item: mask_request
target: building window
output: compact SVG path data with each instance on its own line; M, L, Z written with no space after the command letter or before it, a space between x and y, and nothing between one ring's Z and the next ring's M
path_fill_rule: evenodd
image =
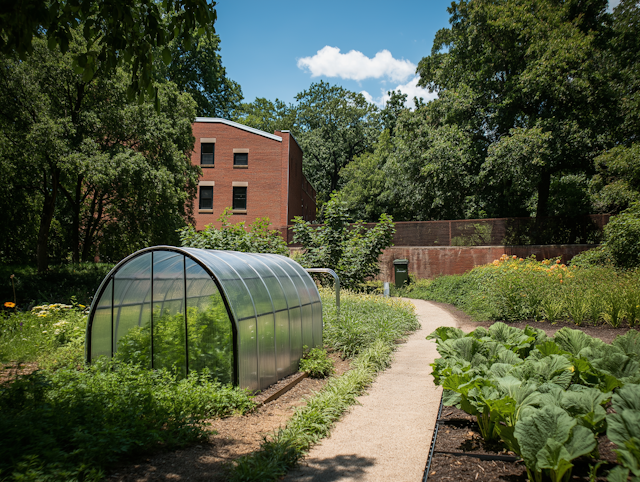
M204 209L213 210L213 186L200 186L199 209L203 210Z
M247 187L241 187L233 186L233 210L242 210L246 211L247 207Z
M214 159L215 143L201 143L201 166L214 166Z
M234 153L234 166L248 166L248 153Z

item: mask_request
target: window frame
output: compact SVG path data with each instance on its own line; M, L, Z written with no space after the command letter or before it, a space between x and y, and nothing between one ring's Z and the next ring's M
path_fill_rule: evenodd
M198 204L198 208L200 212L213 212L214 185L200 185L199 187ZM210 202L210 207L203 206L203 200L206 198L203 198L203 191L205 190L211 193Z
M215 167L215 142L201 142L200 147L200 167ZM209 153L206 153L211 155L211 163L204 163L204 157L205 153L204 151L204 146L211 146L213 152Z
M234 152L233 155L233 164L234 168L248 168L248 152ZM240 157L244 157L244 164L240 163L239 159L238 158Z
M232 186L232 211L235 213L247 213L247 196L248 186ZM236 203L237 197L242 191L240 190L244 190L244 207L239 207Z

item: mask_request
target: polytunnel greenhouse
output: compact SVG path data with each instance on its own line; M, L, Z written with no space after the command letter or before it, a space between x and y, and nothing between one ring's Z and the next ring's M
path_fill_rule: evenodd
M164 368L173 369L186 376L189 372L207 369L222 383L230 383L254 390L262 389L297 371L304 347L322 346L322 308L318 290L310 275L295 261L280 255L159 246L141 250L124 259L104 279L95 296L89 313L86 342L86 357L88 362L102 356L138 363L155 369Z

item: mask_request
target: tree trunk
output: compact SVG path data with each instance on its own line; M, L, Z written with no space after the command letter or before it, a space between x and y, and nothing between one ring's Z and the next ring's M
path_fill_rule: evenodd
M536 217L543 217L548 215L548 203L550 191L551 173L545 170L542 174L540 180L538 184L538 199L536 211Z
M37 243L37 266L39 274L48 271L48 239L51 225L55 212L55 205L58 191L59 181L59 170L54 168L51 172L51 186L47 185L46 172L45 178L44 201Z

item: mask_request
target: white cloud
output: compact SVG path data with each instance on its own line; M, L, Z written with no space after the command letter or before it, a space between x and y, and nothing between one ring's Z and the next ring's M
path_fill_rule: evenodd
M386 49L379 52L372 58L366 57L363 53L353 50L345 54L340 53L340 49L336 47L325 46L313 56L299 59L296 65L300 68L309 70L314 78L321 75L359 81L369 78L377 78L386 77L394 81L403 81L415 73L416 65L409 61L394 59L391 53Z
M619 5L620 1L621 0L609 0L608 2L608 6L607 11L611 13L615 7Z
M366 91L361 91L360 93L364 96L367 102L369 103L380 104Z
M414 97L423 98L426 103L437 98L437 93L431 93L427 90L417 85L419 79L417 76L408 82L397 86L391 90L396 91L400 90L403 94L407 94L407 100L406 105L411 108L414 108L415 106L413 101ZM369 103L373 103L383 108L391 96L387 92L392 89L381 89L381 97L375 98L366 91L362 91L361 93Z

